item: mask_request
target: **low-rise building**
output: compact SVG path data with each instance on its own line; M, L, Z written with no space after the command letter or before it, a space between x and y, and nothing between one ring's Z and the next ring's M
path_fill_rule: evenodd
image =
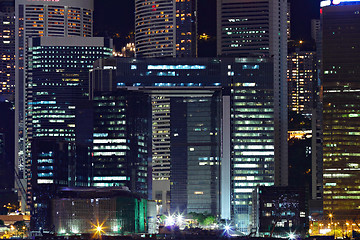
M93 234L98 237L102 235L120 235L136 233L146 233L148 229L154 229L154 226L149 226L148 221L148 217L154 218L157 216L148 216L148 213L157 211L148 211L148 207L154 207L154 204L148 204L147 200L131 192L125 188L113 187L107 188L64 188L59 191L58 197L52 200L52 219L54 227L54 232L58 235L66 235Z

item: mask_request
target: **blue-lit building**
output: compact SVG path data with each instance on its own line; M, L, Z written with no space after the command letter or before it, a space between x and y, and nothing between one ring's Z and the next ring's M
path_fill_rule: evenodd
M35 230L44 229L49 231L48 216L43 215L48 212L50 206L47 202L55 193L58 186L88 186L90 175L90 157L92 123L88 117L86 109L91 109L88 102L89 92L89 72L95 60L112 56L112 40L103 38L65 37L42 37L29 39L27 78L26 105L26 135L27 191L27 203L31 206L32 218L31 228ZM50 154L50 151L57 155L52 158L43 158L43 154ZM60 167L63 171L57 175Z
M204 171L204 176L212 176L215 181L211 186L219 186L212 195L208 191L207 200L200 200L214 203L211 212L219 213L223 219L232 219L237 226L248 226L251 219L252 192L257 185L270 186L274 184L275 170L274 112L276 107L274 103L274 86L272 61L262 58L199 58L197 59L149 59L145 60L133 59L111 59L98 61L93 70L94 76L101 77L101 72L107 76L103 88L110 86L147 92L153 96L159 96L163 99L167 98L166 103L161 106L166 111L162 114L152 111L160 116L153 120L153 130L161 123L164 131L157 129L153 136L165 133L156 139L167 147L153 148L153 185L158 176L157 172L168 166L170 198L154 199L158 201L170 200L170 210L205 212L202 208L190 202L205 196L206 192L195 188L196 182L191 178L196 176L200 180L199 172ZM212 144L213 150L209 146L205 152L196 148L201 145L202 141ZM182 191L182 202L174 195L177 191ZM195 93L208 94L206 98L197 98ZM199 181L204 187L212 177ZM183 173L181 182L177 182L179 171ZM160 161L157 155L168 156ZM195 169L195 165L199 168L195 171L190 171L190 166ZM187 159L184 161L177 161L177 158ZM177 141L183 144L177 146ZM163 167L156 168L157 164ZM168 165L164 164L167 160Z

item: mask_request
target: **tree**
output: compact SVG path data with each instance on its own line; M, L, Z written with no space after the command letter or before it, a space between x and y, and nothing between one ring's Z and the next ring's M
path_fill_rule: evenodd
M215 216L207 216L204 221L204 225L208 226L215 223L216 221L216 220Z

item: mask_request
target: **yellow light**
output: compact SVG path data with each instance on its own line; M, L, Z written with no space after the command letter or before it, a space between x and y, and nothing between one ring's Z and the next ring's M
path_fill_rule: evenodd
M93 227L92 231L94 231L94 239L97 235L100 239L101 237L101 235L106 233L105 232L104 229L106 228L104 227L103 226L106 220L104 221L100 224L98 220L97 219L97 223L96 224L92 223L91 224Z

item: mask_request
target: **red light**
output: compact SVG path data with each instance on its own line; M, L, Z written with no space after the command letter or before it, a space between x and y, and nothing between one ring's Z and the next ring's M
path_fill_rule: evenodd
M320 14L324 13L323 12L323 9L320 9Z
M153 7L152 11L156 11L156 5L152 5L152 9Z

